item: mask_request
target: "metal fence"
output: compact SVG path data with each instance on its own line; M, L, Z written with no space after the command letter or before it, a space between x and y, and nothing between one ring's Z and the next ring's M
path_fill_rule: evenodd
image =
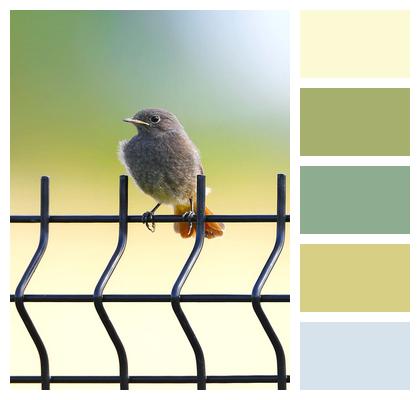
M10 376L10 383L41 383L42 390L50 390L50 383L119 383L121 390L128 390L131 383L196 383L198 390L206 390L206 383L276 383L279 390L285 390L290 378L286 373L285 354L280 341L262 307L262 302L290 302L290 294L261 294L266 281L282 251L285 239L285 223L291 221L285 210L286 188L286 176L280 173L277 177L277 215L205 215L205 176L201 175L197 176L197 212L193 220L197 228L194 246L174 285L170 294L104 294L104 290L124 251L127 240L128 223L145 222L143 216L128 216L128 176L120 176L119 201L119 215L49 215L49 178L44 175L41 179L41 198L40 215L15 215L10 217L10 223L40 223L40 238L38 246L16 289L15 294L10 294L10 301L15 303L17 310L37 349L40 361L40 376ZM250 302L275 352L277 368L275 375L206 375L204 352L181 306L182 302ZM47 350L25 306L25 302L93 302L96 310L117 352L119 363L119 376L51 376ZM205 221L233 223L253 222L276 223L276 235L274 247L254 285L251 294L181 294L182 289L203 247ZM174 312L191 346L195 356L197 374L192 376L129 376L127 355L123 344L104 306L104 302L170 302ZM26 289L47 247L50 223L119 223L118 244L109 262L101 276L92 294L25 294ZM156 215L153 220L157 223L184 222L183 216L167 215Z

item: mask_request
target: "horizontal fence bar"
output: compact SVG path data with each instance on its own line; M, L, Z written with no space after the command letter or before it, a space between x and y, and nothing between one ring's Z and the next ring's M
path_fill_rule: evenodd
M252 296L245 294L186 294L180 296L181 302L223 302L252 302ZM93 295L89 294L29 294L24 296L24 302L94 302ZM103 302L171 302L171 296L164 294L111 294L103 296ZM290 302L290 294L267 294L261 296L261 302ZM15 302L15 295L10 294L10 302Z
M119 215L51 215L49 218L49 223L119 223ZM259 223L277 222L277 215L208 215L204 219L209 222L221 222L242 223L246 222L251 223ZM11 223L40 223L40 215L13 215L9 217ZM153 221L157 223L162 223L181 222L185 221L182 216L170 215L153 215ZM142 223L143 219L142 215L132 215L127 217L128 223ZM286 215L286 222L290 222L290 215ZM194 223L195 218L191 219Z
M275 383L277 380L277 375L211 375L206 377L206 383ZM189 383L193 384L197 383L197 376L129 376L129 383L148 383L152 384L175 383ZM120 382L120 376L51 376L50 381L52 383L112 383L116 384ZM38 376L10 376L10 383L40 383L42 378ZM288 374L287 378L287 382L290 382L290 377Z

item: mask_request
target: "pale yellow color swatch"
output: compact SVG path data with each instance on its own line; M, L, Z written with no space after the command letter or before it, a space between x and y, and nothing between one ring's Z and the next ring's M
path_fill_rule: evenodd
M338 245L334 244L316 245L301 245L301 311L306 312L406 312L410 311L410 247L406 244L352 244Z
M301 15L301 77L409 77L409 11L303 11Z

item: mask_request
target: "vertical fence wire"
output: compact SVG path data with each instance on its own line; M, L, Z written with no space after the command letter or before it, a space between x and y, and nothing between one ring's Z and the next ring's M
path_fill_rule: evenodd
M120 390L128 390L129 386L128 363L126 352L124 346L115 329L103 305L103 292L125 249L127 241L128 223L128 181L127 176L120 176L119 197L119 233L117 246L109 262L101 276L95 288L93 298L95 308L103 324L107 331L110 338L116 349L119 361Z
M277 367L277 382L279 390L285 390L287 381L285 355L282 345L270 323L268 318L262 308L261 303L261 292L282 250L285 239L285 227L286 217L285 213L286 193L286 177L282 174L278 174L277 179L277 212L276 239L274 247L255 284L252 291L252 306L275 351Z
M180 301L181 291L202 249L205 235L205 175L197 175L197 191L196 236L194 246L171 291L171 304L175 314L183 329L193 349L196 358L197 378L197 390L206 390L206 375L204 354L200 344L181 307Z
M27 311L24 302L24 297L25 291L47 247L49 234L49 177L43 175L41 179L40 200L40 237L38 246L15 291L15 305L20 316L36 347L40 358L41 378L41 386L43 390L50 390L50 379L48 354L44 344Z

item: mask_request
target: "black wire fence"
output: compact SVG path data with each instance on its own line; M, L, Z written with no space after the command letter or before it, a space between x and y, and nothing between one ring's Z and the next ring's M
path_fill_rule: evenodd
M121 390L128 390L131 383L195 383L198 390L205 390L208 383L276 383L279 390L285 390L290 378L286 373L285 354L281 343L262 307L262 302L290 302L290 294L260 294L283 248L285 239L285 224L291 220L285 209L286 193L286 176L280 173L277 177L277 215L205 215L205 175L197 175L197 211L193 220L196 224L196 235L193 248L176 281L170 294L104 294L104 290L124 251L127 241L128 223L144 222L144 216L128 216L128 176L120 176L119 203L119 215L49 215L49 178L44 175L41 179L41 200L40 215L18 215L10 217L10 223L40 223L40 238L38 246L16 289L15 294L10 294L10 302L14 302L20 316L38 351L40 362L40 376L10 376L10 383L41 383L42 390L49 390L52 383L119 383ZM181 306L185 302L250 302L273 348L276 358L276 375L207 375L203 349ZM25 302L93 302L96 310L117 352L119 364L119 376L51 376L47 350L25 306ZM181 294L182 289L203 248L206 221L239 223L248 222L276 223L276 237L274 246L253 287L251 294ZM104 306L104 302L170 302L174 312L191 346L195 356L197 374L193 376L135 376L129 375L127 354L124 346ZM119 227L118 244L95 288L93 294L25 294L26 289L47 247L50 223L118 223ZM157 223L181 222L186 220L182 216L166 215L155 215L153 221Z

